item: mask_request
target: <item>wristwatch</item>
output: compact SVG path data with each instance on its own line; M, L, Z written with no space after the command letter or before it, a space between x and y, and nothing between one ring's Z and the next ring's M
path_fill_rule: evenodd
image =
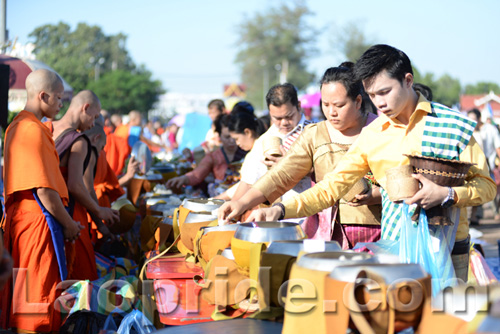
M449 208L455 204L455 193L452 187L448 187L448 194L441 204L442 207L445 208Z
M281 203L279 202L274 204L273 203L272 207L279 207L281 210L280 216L276 219L278 220L280 220L284 219L285 215L285 206Z

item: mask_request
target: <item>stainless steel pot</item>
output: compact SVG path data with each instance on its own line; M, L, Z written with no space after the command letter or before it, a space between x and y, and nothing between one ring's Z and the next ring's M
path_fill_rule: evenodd
M234 256L232 252L231 248L228 248L224 249L221 253L221 255L227 258L227 259L234 260Z
M332 272L336 267L349 264L359 264L376 263L376 259L372 255L365 253L359 253L351 251L336 251L332 252L322 252L305 254L298 259L297 264L299 266L308 269L328 272Z
M184 220L184 224L210 222L217 219L217 216L213 215L209 212L190 212L185 221Z
M304 251L304 240L286 240L284 241L275 241L270 244L266 251L267 253L276 254L281 254L298 257L299 252ZM342 249L338 242L334 241L326 241L324 244L325 248L324 251L341 251Z
M397 264L389 264L373 263L369 264L365 263L354 264L350 263L346 263L345 265L340 265L333 269L329 276L331 278L339 281L352 282L354 281L361 270L368 270L384 278L385 281L388 285L397 280L404 279L419 279L428 275L423 268L418 264L405 264L401 263Z
M144 143L140 141L137 141L132 148L131 153L131 155L135 157L135 160L139 162L139 167L140 171L142 174L146 174L150 169L152 164L152 157L151 152L148 146Z
M306 238L306 235L298 223L286 222L276 222L262 222L242 223L238 225L234 238L255 243L262 242L271 242L279 240L300 240Z
M193 212L210 212L210 213L214 210L218 208L225 202L224 200L214 199L195 198L193 199L185 199L182 203L181 205L188 210L192 211Z
M215 232L232 231L236 231L238 227L238 224L228 224L230 225L216 226L208 226L200 228L200 230L203 230L203 235L205 235L210 232Z

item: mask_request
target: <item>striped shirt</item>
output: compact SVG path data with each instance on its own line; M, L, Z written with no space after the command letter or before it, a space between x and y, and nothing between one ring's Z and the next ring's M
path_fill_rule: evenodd
M313 123L312 121L305 119L305 115L302 115L302 117L298 125L289 133L283 138L283 142L282 145L285 151L287 152L296 139L297 139L303 130L306 125Z
M268 170L267 166L262 161L264 157L262 142L266 136L276 136L282 138L282 145L287 152L291 145L298 137L306 125L312 122L307 120L303 114L300 120L296 127L286 135L284 135L279 132L279 128L273 125L262 135L255 141L252 150L247 155L240 171L242 181L250 185L252 185L265 174ZM306 189L310 187L310 180L309 183ZM300 182L297 187L301 187ZM306 180L303 184L307 184Z

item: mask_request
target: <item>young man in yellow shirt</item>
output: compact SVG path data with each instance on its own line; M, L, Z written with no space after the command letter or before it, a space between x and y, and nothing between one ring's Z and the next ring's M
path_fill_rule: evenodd
M437 206L456 208L456 223L460 222L456 234L452 255L456 276L467 282L469 240L466 207L478 205L491 201L496 193L496 185L490 177L485 157L481 149L472 136L475 124L458 112L427 100L413 89L413 74L410 60L402 51L387 45L375 45L366 51L355 65L355 73L362 81L366 91L381 114L379 118L363 129L357 141L339 163L336 168L314 187L293 198L270 208L257 210L249 217L248 221L274 220L295 217L310 216L330 206L342 197L350 187L370 170L383 189L386 185L385 171L390 168L409 164L408 158L403 154L417 154L457 160L474 163L467 176L465 185L453 188L440 186L419 174L413 176L422 184L419 191L411 198L406 201L407 204L415 204L425 209ZM383 192L382 238L395 240L399 238L402 206L390 201ZM442 136L451 127L450 135ZM221 218L232 219L231 214ZM264 199L256 196L260 200Z

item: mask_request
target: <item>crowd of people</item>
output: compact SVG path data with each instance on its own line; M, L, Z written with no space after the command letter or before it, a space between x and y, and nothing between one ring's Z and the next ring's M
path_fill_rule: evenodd
M405 154L419 154L473 163L464 185L456 187L441 186L418 174L412 176L422 184L417 193L406 200L407 204L425 209L440 206L458 210L454 222L458 226L451 255L457 278L467 281L469 261L469 224L466 207L477 207L494 199L497 187L491 176L496 157L500 155L500 136L495 128L480 122L481 115L473 111L468 118L458 112L433 102L430 90L415 84L410 60L404 52L387 45L375 45L368 49L356 63L345 62L324 72L319 84L324 121L313 123L304 116L294 84L288 83L275 85L267 92L266 99L269 115L258 119L251 104L244 101L238 103L229 111L222 100L213 100L206 107L213 124L200 147L204 156L196 162L192 171L168 180L164 186L177 190L187 186L199 187L206 196L227 200L219 210L219 221L270 221L286 219L299 222L309 239L337 240L343 249L352 249L357 243L398 238L401 225L402 204L388 199L386 170L409 163ZM61 316L54 305L66 280L96 280L97 274L94 247L96 240L114 238L108 228L120 220L118 212L111 209L111 203L124 194L127 186L138 171L138 163L130 154L135 142L145 142L153 152L177 152L179 127L174 121L164 125L155 119L144 123L140 111L130 111L126 125L120 115L107 113L94 93L87 90L75 94L66 113L57 121L55 117L62 106L63 81L50 70L36 70L26 80L27 104L9 126L5 135L4 170L5 217L2 223L4 250L1 254L0 273L1 302L0 327L35 332L54 332L60 330ZM370 184L369 190L347 201L343 197L361 178ZM242 165L227 189L218 192L208 185L222 183L234 176L233 165ZM270 154L265 149L266 143L276 137L280 139L279 153ZM185 158L194 161L192 151L181 152Z

